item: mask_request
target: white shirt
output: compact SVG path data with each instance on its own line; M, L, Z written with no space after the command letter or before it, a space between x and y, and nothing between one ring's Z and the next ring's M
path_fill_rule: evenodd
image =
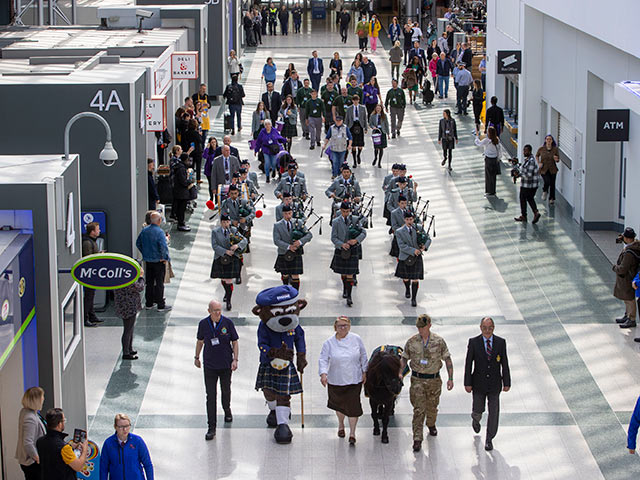
M413 27L412 40L412 42L419 41L419 40L423 35L423 33L420 27Z
M476 136L475 141L475 145L484 147L484 156L491 158L499 158L499 144L495 146L487 136L481 140Z
M357 384L362 382L362 374L367 371L368 361L367 354L363 343L359 335L352 333L348 333L344 338L340 340L334 335L324 342L320 353L319 362L319 375L327 374L328 383L332 385L340 386Z

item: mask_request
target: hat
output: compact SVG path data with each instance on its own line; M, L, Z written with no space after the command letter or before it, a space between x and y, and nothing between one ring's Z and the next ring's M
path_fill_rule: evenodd
M623 237L631 239L634 239L636 236L636 234L633 228L629 227L626 227L623 233Z
M340 209L350 210L352 209L351 204L352 203L346 202L342 202L340 206Z
M237 186L233 185L230 185L229 188L229 192L234 191L238 191L238 190Z
M295 303L298 298L298 290L289 285L281 285L276 287L272 287L264 290L259 293L256 298L256 304L259 306L274 306L289 305Z
M408 210L404 212L404 218L413 218L413 213Z
M225 214L222 214L220 217L220 221L229 221L231 220L229 215Z
M423 315L418 316L416 322L416 327L421 328L431 324L431 318L430 316L426 314L421 314Z
M466 63L462 62L461 62L457 65L460 67L466 67Z
M292 209L291 205L284 205L282 208L282 212L291 212L292 210Z
M248 159L244 159L240 161L240 164L243 165L248 164L250 163Z
M351 171L351 169L347 163L343 163L340 169L342 171L346 170Z
M240 168L238 171L241 175L247 173L247 169L245 168Z
M405 164L399 164L399 165L398 169L400 170L404 170L406 171L407 169Z
M391 168L393 169L391 170L396 170L400 169L400 164L396 163L394 163Z
M298 168L297 164L293 162L292 162L288 164L287 169L287 170L296 169Z
M407 178L404 176L400 176L399 178L398 176L397 183L407 183Z
M338 120L342 121L343 119L343 117L339 115L337 116L336 116L335 120L338 121Z
M403 195L399 195L398 200L398 202L405 201L407 201L407 198Z
M290 192L283 192L282 196L284 197L282 198L290 197L292 196Z
M240 178L241 175L239 171L233 173L233 178Z

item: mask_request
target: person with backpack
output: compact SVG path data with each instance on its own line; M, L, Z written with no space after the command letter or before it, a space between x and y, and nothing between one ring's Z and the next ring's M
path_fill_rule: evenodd
M231 135L235 135L235 119L237 118L238 133L242 130L241 119L243 100L245 93L242 85L238 83L238 76L234 74L231 78L231 83L227 85L223 94L230 111L231 117Z
M634 278L638 272L640 263L640 242L636 238L636 234L633 228L627 227L622 234L617 237L616 242L624 244L623 250L620 254L616 263L612 268L616 275L616 280L613 294L615 298L623 301L625 305L625 315L621 318L615 320L621 328L631 328L636 327L636 318L637 308L634 289L632 284Z

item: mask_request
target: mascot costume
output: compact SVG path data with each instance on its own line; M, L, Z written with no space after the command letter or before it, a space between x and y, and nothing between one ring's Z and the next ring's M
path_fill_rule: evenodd
M302 373L307 364L306 357L306 347L303 328L299 325L299 312L307 306L307 301L298 297L298 290L288 285L282 285L261 291L256 298L257 305L251 311L261 319L257 333L258 347L260 351L260 363L255 386L256 390L262 390L270 411L266 420L269 427L276 427L274 437L277 443L290 443L293 435L288 425L291 414L290 401L292 395L302 393L302 386L297 372ZM296 363L294 367L294 347L297 354Z

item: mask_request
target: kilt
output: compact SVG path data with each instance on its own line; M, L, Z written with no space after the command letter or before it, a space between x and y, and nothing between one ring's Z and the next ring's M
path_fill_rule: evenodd
M384 201L383 212L383 216L386 220L387 218L387 225L391 225L390 221L391 213L388 208L387 206L386 199L387 201L386 197Z
M353 125L350 130L350 131L352 135L352 147L364 147L364 132L359 121L354 121ZM359 128L360 133L356 135L353 130L353 126L354 126L356 125L360 126L360 130Z
M290 138L298 136L297 131L297 125L293 125L288 122L285 122L281 135L286 138Z
M210 276L210 278L233 279L239 277L242 266L241 260L236 256L232 256L232 260L229 264L225 265L222 262L222 256L215 259L212 265Z
M302 252L296 255L292 261L287 261L284 254L278 255L274 267L275 271L283 275L296 275L303 274L303 257Z
M277 370L269 364L260 364L255 385L255 390L267 389L272 391L279 395L288 395L297 394L302 392L302 387L293 360L286 369L281 370Z
M416 260L413 266L407 265L405 261L398 261L397 268L396 266L395 276L403 279L422 280L424 276L423 258L421 254Z
M398 257L399 255L399 249L398 245L397 240L394 235L392 238L391 248L389 254L390 256L394 257Z
M359 273L359 260L361 256L361 246L358 245L351 248L352 253L349 259L343 259L341 255L341 249L336 249L331 263L330 268L336 273L344 275L351 275Z
M357 417L362 416L363 412L361 402L362 383L340 386L328 384L328 400L327 407L343 414L348 417Z

